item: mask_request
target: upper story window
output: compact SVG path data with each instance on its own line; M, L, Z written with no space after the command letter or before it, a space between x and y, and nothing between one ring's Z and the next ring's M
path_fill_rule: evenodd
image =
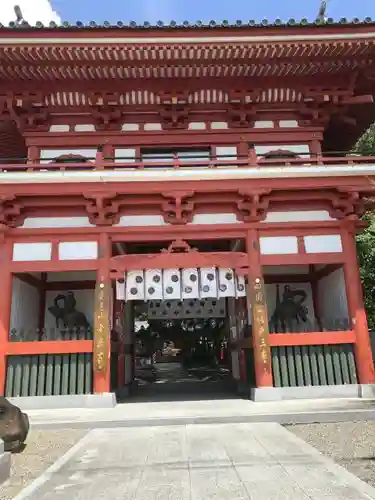
M141 161L150 162L167 162L172 161L177 158L183 161L193 162L196 161L209 160L211 156L211 148L207 147L199 148L192 148L175 147L171 148L142 148L140 154L141 152Z

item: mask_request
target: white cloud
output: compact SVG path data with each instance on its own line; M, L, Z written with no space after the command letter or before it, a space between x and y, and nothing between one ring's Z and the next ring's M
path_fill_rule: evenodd
M0 0L0 23L6 26L9 22L17 20L14 10L14 6L18 4L21 9L24 20L28 22L31 25L35 25L36 22L39 21L46 25L50 22L53 21L59 24L62 21L56 11L55 12L49 0Z

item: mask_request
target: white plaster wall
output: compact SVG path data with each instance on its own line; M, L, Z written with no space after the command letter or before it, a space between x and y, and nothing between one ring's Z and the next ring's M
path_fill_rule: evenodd
M130 227L153 226L164 226L168 225L161 215L130 215L126 216L121 216L119 223L114 225L120 227ZM199 225L204 224L239 224L240 222L235 213L215 213L211 214L195 214L191 223Z
M64 228L87 227L95 227L89 221L88 217L31 217L25 219L24 223L21 227L26 229L35 228ZM128 215L126 216L121 216L119 223L113 226L125 227L156 226L165 226L167 224L161 215ZM235 213L215 213L213 214L198 214L194 216L192 224L219 224L240 223Z
M121 129L123 131L138 131L140 128L139 124L133 123L123 123Z
M229 145L225 146L217 146L216 149L216 155L219 161L220 160L233 160L237 159L237 146L232 146Z
M254 128L274 128L274 122L272 121L266 120L262 120L264 121L255 121L254 126Z
M273 237L259 237L260 249L260 253L263 255L271 255L294 254L298 254L298 242L297 237L293 236L277 236Z
M14 334L11 333L10 338L15 340L20 339L20 330L27 330L27 338L23 340L33 340L37 337L37 333L39 317L39 309L40 299L38 289L29 284L22 281L14 276L12 286L11 318L10 321L10 330L14 329L18 331Z
M229 127L227 122L211 122L210 127L211 125L211 129L215 130L219 130L228 129Z
M298 128L299 126L297 121L295 120L279 120L279 127L282 128Z
M156 226L163 226L167 225L162 216L160 215L130 215L126 216L121 216L119 223L113 226L125 227Z
M303 304L308 308L308 321L305 326L301 321L301 327L300 331L305 331L308 324L311 330L311 325L314 324L315 318L315 313L313 305L312 295L312 291L310 283L290 283L286 282L279 284L280 290L280 300L282 300L282 296L285 285L289 285L293 290L303 290L307 293L307 297ZM269 319L270 319L275 310L276 302L276 284L266 284L265 287L266 291L267 307Z
M144 126L144 130L147 131L160 131L162 130L162 126L161 123L156 123L157 122L153 123L145 123Z
M117 163L131 163L136 161L136 149L132 148L118 148L116 149L115 150L115 155L114 162Z
M332 329L344 329L349 323L348 318L349 318L345 284L344 273L342 268L340 268L318 281L318 302L319 314L323 324L323 328Z
M198 214L194 215L193 219L192 224L236 224L240 223L237 218L236 214L232 213L215 213L211 214Z
M72 289L77 303L76 310L84 313L90 325L93 326L94 310L94 290L76 290ZM47 291L46 296L45 324L45 329L56 329L56 324L55 317L48 311L48 307L54 306L54 299L58 294L66 295L67 291Z
M280 211L268 212L266 218L263 222L265 223L270 222L285 222L324 221L335 220L330 215L328 211L324 210L317 210L311 211L305 210L307 211L288 211L284 212Z
M306 251L306 253L340 253L343 251L341 237L340 235L312 235L310 236L305 236L304 240Z
M74 125L74 131L77 132L95 132L96 130L95 125L93 124L78 124Z
M190 130L205 130L206 128L206 123L204 122L190 122L188 128Z
M68 132L70 131L70 126L67 124L53 124L55 125L51 125L49 129L49 132L55 133Z
M48 242L36 242L34 243L14 243L13 247L13 251L12 260L17 262L38 261L50 261L52 254L52 243Z
M88 217L29 217L25 219L25 220L21 228L62 228L85 227L93 227L94 225L90 223Z
M98 241L75 241L73 242L60 242L58 245L58 255L60 260L88 260L97 259L98 255Z

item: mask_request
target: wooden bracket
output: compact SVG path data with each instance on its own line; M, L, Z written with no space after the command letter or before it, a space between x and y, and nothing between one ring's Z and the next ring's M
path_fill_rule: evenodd
M240 219L245 222L258 222L265 219L270 203L270 196L271 190L239 190L238 194L240 198L237 203L237 207L239 212Z
M187 253L199 251L195 248L192 248L187 242L181 239L177 239L171 243L167 249L162 249L161 252L166 253L178 253L185 252Z
M195 195L194 191L178 191L174 192L165 192L161 193L163 197L167 199L166 201L162 203L162 212L165 222L176 225L179 224L187 224L193 220L194 201L190 199Z
M120 218L120 202L115 200L117 193L109 194L99 192L97 193L92 193L84 195L84 196L87 201L85 207L89 217L90 222L98 226L109 226L118 223Z
M25 214L21 212L23 211L23 205L17 201L16 197L11 195L0 195L0 224L10 228L18 227L18 226L22 225L25 219Z

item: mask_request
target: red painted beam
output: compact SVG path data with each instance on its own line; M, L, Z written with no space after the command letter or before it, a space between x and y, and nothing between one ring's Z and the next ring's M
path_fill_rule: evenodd
M75 271L96 270L98 266L98 261L94 259L93 260L51 261L29 262L11 262L10 267L11 271L16 273L19 272L58 272L67 271L65 272Z
M3 348L6 354L7 355L27 355L52 354L88 353L93 352L93 340L72 340L70 341L48 341L26 342L9 342L2 345L0 343L0 353Z
M333 263L342 265L344 260L344 256L340 253L326 253L324 254L313 253L309 254L299 254L277 255L261 255L261 262L262 266L269 265L273 265L273 266L282 264L285 265L297 265L318 264L322 264Z
M355 332L351 330L351 331L318 332L298 333L286 333L278 334L274 333L269 335L269 343L271 347L282 346L296 346L319 345L351 344L356 343L356 337Z
M264 280L266 284L285 283L309 283L311 280L311 274L304 274L298 273L300 274L277 274L279 275L274 274L264 275Z

